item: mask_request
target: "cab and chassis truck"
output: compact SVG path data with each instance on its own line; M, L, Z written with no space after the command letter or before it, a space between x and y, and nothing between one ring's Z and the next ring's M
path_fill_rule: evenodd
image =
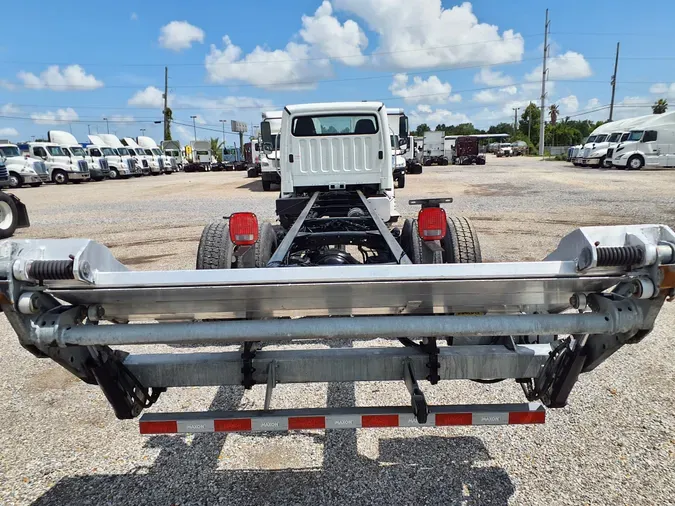
M119 262L104 245L85 239L6 240L0 244L1 307L24 348L38 358L53 360L86 383L99 386L119 419L139 418L142 434L473 425L544 424L547 408L562 408L580 375L594 370L613 354L648 337L664 302L675 295L675 233L663 224L583 227L564 237L556 249L540 262L482 263L478 233L468 219L447 213L450 197L411 200L419 210L416 218L401 219L396 212L386 109L376 102L286 105L281 126L281 193L275 204L279 223L260 222L254 213L241 211L208 224L201 235L195 271L132 271ZM410 393L406 405L277 409L270 406L276 384L399 381ZM257 384L266 385L265 409L176 413L162 411L161 394L168 388L241 384L248 389ZM505 404L429 404L423 390L442 381L463 379L484 383L515 380L522 388L526 402ZM240 345L238 351L130 354L115 348L141 344L184 346ZM352 347L343 343L368 339L388 340L380 346ZM288 350L269 349L280 342L294 344ZM325 349L311 346L317 339L329 343Z

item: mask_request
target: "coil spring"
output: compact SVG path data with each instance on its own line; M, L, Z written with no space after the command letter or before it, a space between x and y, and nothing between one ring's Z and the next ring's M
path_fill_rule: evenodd
M28 274L30 277L36 280L63 280L74 279L73 268L73 259L67 260L36 260L31 263Z
M597 253L597 266L629 266L639 264L643 261L644 253L642 249L638 246L625 246L621 247L599 247L596 249Z

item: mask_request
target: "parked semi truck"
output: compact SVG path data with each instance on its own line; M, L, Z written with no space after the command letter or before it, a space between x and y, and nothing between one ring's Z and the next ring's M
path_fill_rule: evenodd
M50 180L57 184L67 184L68 182L79 183L90 180L90 173L87 163L83 160L74 160L65 153L58 144L50 142L30 142L17 145L25 155L35 160L39 160L43 161L50 175Z
M112 150L112 154L107 150L102 151L108 162L110 169L110 179L135 177L139 177L150 171L149 166L144 169L141 163L138 162L138 158L134 150L126 147L115 134L98 134L95 138L97 142L93 143L102 147L106 146ZM90 140L95 136L89 135Z
M472 165L470 164L483 165L487 162L484 154L479 153L479 141L477 137L471 136L460 136L455 139L453 150L452 164L461 165Z
M186 145L186 157L188 161L184 168L185 172L206 171L211 170L213 154L211 148L211 143L208 141L191 141L187 147Z
M423 165L428 166L433 164L444 165L448 165L449 161L445 154L445 133L442 131L429 131L424 132L423 153Z
M279 143L279 136L281 128L282 111L267 111L262 113L261 132L263 146L263 151L260 156L262 186L264 191L272 191L272 184L281 185L281 180L280 165L281 147Z
M10 188L19 188L25 185L36 187L50 181L49 173L43 161L31 159L23 155L17 145L11 143L7 140L0 140L0 162L3 163L8 173L8 184Z
M184 162L182 154L181 146L179 141L170 140L168 141L161 141L161 148L167 156L173 159L176 163L176 170L182 170L183 168Z
M611 162L613 166L627 170L639 170L645 167L661 168L668 167L675 167L675 115L671 112L655 115L651 115L639 119L631 124L628 137L614 148L611 154Z
M133 156L136 162L142 169L144 175L159 175L161 172L159 164L154 162L152 153L148 154L145 149L139 146L133 138L124 138L120 140Z
M165 154L151 137L143 136L136 137L137 144L145 150L146 154L152 155L153 163L157 164L162 174L171 174L176 169L177 163Z
M65 154L73 161L79 164L84 161L89 171L90 178L95 181L100 181L109 177L110 169L106 158L101 156L96 158L92 157L91 153L85 150L72 134L68 132L55 130L48 131L48 140L59 145Z
M241 210L206 225L197 250L196 270L140 272L128 269L103 245L86 239L8 240L0 246L0 307L23 347L39 359L52 360L86 383L99 386L118 419L138 418L141 434L244 432L401 427L498 426L545 423L547 410L564 407L577 380L626 347L646 340L666 299L675 297L675 233L664 224L585 227L568 234L542 262L483 263L477 232L468 219L446 212L452 198L422 198L408 202L419 212L397 226L390 141L385 105L375 102L288 105L284 109L280 134L281 193L275 204L279 223L260 222L254 213ZM277 384L354 382L398 381L407 391L406 401L397 405L386 401L376 406L270 409ZM264 409L179 413L163 411L161 395L167 388L265 385ZM423 390L447 380L473 380L483 385L512 380L523 390L524 403L430 404ZM144 354L136 345L190 346L180 351ZM238 350L207 353L193 347L237 345ZM356 156L342 157L331 147L338 145ZM292 341L291 349L275 350L275 343ZM357 340L371 340L368 346L352 345ZM325 340L330 345L316 348L315 340Z

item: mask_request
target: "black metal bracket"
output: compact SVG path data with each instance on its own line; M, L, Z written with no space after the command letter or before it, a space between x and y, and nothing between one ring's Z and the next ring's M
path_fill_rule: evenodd
M425 338L426 341L420 347L421 350L429 355L429 360L426 367L429 369L429 373L426 379L433 385L437 384L440 380L439 369L440 371L440 364L438 359L439 349L437 345L437 341L435 337L428 338Z
M253 358L255 358L256 350L253 342L248 341L244 343L244 350L241 356L243 362L241 371L243 376L241 384L243 385L246 390L251 389L255 382L253 378L253 374L256 370L253 366Z
M425 397L416 380L413 373L411 363L409 357L403 361L404 371L404 380L411 397L411 404L413 413L417 419L418 423L423 424L427 422L429 410Z
M106 346L88 347L92 357L88 362L88 368L111 405L118 419L130 419L138 416L143 409L152 406L158 399L160 395L167 388L154 388L150 389L143 386L133 374L122 364L128 353L115 351Z
M441 204L448 203L452 203L454 198L429 198L427 199L417 199L409 200L409 205L419 205L423 208L436 207L440 207Z

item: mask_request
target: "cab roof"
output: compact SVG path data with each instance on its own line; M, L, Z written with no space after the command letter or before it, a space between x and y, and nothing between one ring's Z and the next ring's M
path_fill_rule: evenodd
M369 112L367 113L379 112L385 105L381 102L374 102L365 101L361 102L339 102L317 103L290 105L286 105L285 110L291 115L307 113L340 112Z

